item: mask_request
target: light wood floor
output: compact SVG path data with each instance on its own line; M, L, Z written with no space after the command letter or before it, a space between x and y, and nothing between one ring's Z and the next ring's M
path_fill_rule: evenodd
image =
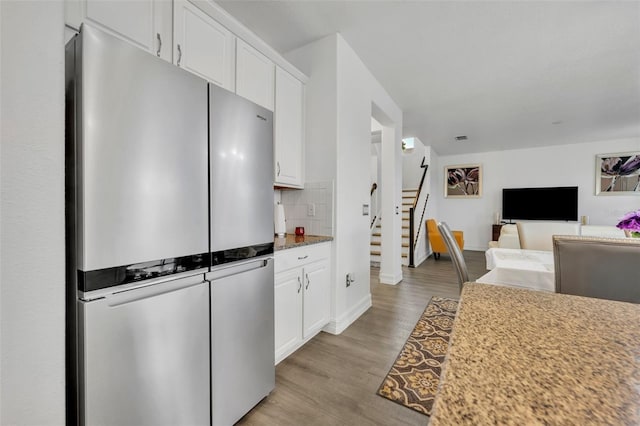
M428 417L376 395L377 389L390 368L403 345L432 296L458 297L458 287L453 266L449 257L445 254L437 261L431 257L416 269L403 267L403 281L395 286L380 284L378 280L379 268L371 268L372 307L340 335L336 336L322 332L276 367L276 389L237 424L243 425L412 425L424 425L428 423ZM486 272L484 252L465 251L464 255L472 281Z

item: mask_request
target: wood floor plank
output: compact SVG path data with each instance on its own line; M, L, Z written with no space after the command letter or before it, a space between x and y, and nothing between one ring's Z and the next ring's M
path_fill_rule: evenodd
M440 260L428 259L417 268L403 267L403 281L395 286L380 284L378 279L379 269L371 267L372 307L340 335L336 336L326 333L319 334L276 367L276 389L237 424L250 426L349 425L427 425L428 417L377 395L376 391L391 367L406 340L432 296L458 297L458 286L453 266L449 257L444 253ZM474 280L486 272L484 252L465 251L464 255L469 271L470 279Z

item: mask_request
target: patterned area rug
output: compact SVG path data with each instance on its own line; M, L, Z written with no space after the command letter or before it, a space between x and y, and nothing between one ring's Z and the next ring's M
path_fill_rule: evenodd
M381 396L430 416L440 378L441 370L447 352L449 340L459 300L437 297L433 297L426 308L385 379L377 392Z

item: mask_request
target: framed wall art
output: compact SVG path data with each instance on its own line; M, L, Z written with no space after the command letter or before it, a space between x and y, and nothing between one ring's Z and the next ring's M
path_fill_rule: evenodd
M596 156L596 163L595 174L596 178L595 187L595 191L596 195L631 195L635 194L640 195L640 152L626 152L628 153L600 154Z
M457 165L445 166L445 175L444 180L445 184L444 193L445 198L480 198L482 191L482 166L479 164L468 164L464 165Z

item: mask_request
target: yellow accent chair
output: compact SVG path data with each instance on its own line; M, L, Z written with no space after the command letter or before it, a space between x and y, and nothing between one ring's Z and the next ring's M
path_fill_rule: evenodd
M439 259L441 253L448 253L447 247L438 229L436 221L433 219L429 219L426 221L427 229L427 234L430 245L434 254L434 259ZM464 240L462 231L452 231L454 237L461 251L464 249Z

